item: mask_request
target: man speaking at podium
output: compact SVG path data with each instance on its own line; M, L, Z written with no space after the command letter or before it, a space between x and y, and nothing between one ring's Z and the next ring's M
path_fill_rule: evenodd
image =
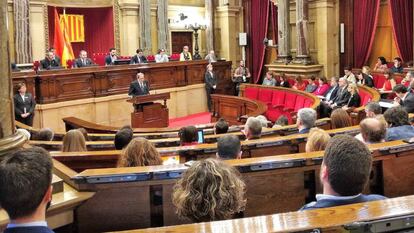
M132 98L136 96L148 95L150 94L149 92L150 88L147 80L145 80L144 75L143 73L139 72L136 76L136 80L132 81L130 85L128 95ZM134 106L136 110L141 109L141 111L144 104L140 104L138 105L134 105ZM146 104L150 104L152 103L148 103Z

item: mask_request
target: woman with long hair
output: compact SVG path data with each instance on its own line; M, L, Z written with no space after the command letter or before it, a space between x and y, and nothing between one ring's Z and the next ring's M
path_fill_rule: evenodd
M87 151L84 135L83 136L82 132L76 129L72 129L74 130L69 130L65 135L63 139L63 146L62 151L65 152L78 152Z
M121 153L121 155L118 161L118 167L130 167L143 166L162 165L162 160L159 153L155 147L151 142L144 138L134 138L126 147Z

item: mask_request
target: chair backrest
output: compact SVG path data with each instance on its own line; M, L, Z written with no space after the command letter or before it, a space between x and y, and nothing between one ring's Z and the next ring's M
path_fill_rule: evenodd
M273 90L264 88L261 88L259 91L258 96L258 100L263 102L267 104L271 104L272 102L272 100Z
M361 106L364 106L372 100L372 98L371 94L362 89L359 89L359 93L361 100Z
M285 108L289 108L294 109L296 101L296 99L298 95L296 93L288 92L286 94L284 106Z
M95 64L97 64L101 66L105 66L105 59L106 53L93 53L92 57L92 61L93 60Z
M283 106L285 102L285 92L276 90L274 92L273 90L272 99L272 105L281 105Z
M251 99L257 100L258 98L259 89L257 88L251 87L247 87L245 90L244 97Z
M296 98L294 110L294 112L297 112L299 109L304 108L305 103L305 99L306 99L304 96L298 95Z
M381 88L383 87L386 80L385 76L382 74L373 74L373 79L375 88Z

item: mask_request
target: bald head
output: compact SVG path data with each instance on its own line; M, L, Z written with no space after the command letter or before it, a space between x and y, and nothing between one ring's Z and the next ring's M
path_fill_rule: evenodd
M375 118L367 118L360 122L360 128L362 137L365 143L369 144L374 143L379 143L384 141L386 134L386 127L384 123Z

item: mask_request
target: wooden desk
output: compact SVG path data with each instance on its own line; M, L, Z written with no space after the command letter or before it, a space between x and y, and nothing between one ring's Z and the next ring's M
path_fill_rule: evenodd
M145 77L149 82L152 90L157 89L162 89L204 83L204 74L208 62L204 60L197 61L158 63L139 64L98 67L89 67L77 69L71 69L53 70L34 72L12 72L13 85L23 81L28 85L28 91L36 96L36 101L40 104L54 103L64 101L104 96L127 93L130 83L135 79L135 75L139 72L145 73ZM231 62L221 61L212 63L219 83L217 93L228 94L232 87L231 74Z
M254 232L267 233L290 232L312 232L313 229L320 229L324 232L345 232L344 225L353 223L406 216L414 214L414 196L406 196L392 199L355 204L308 211L284 213L250 218L246 218L223 221L218 221L195 224L137 230L121 231L124 233L190 233L196 232L211 233L249 233Z

